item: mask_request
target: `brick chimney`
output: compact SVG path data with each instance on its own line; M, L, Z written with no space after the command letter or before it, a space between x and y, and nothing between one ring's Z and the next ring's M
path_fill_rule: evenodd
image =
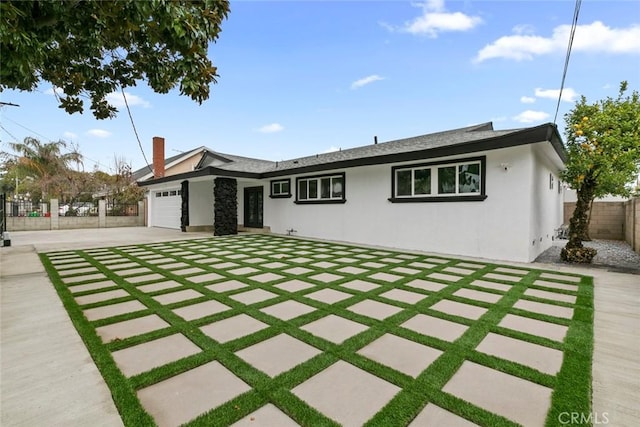
M165 142L164 138L160 137L153 137L153 174L154 178L160 178L165 176Z

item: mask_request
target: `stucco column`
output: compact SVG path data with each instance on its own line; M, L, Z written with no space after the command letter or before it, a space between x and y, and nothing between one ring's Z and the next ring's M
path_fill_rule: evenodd
M138 215L137 224L138 226L142 226L146 225L145 222L146 213L145 206L145 201L138 201Z
M99 199L98 204L99 227L100 228L105 228L106 226L106 201L104 200L100 200Z
M59 203L58 199L50 199L50 229L53 230L58 230L59 228Z

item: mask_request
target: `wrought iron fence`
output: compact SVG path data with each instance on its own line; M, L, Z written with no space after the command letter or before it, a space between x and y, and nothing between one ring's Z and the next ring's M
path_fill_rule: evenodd
M128 204L110 203L106 203L106 216L138 216L138 204Z
M14 198L12 199L8 198L3 199L3 204L6 216L7 217L48 217L51 215L50 210L50 206L48 202L36 202L26 199Z
M67 203L59 205L59 209L58 212L59 216L98 216L98 206L97 202L74 202L72 203Z

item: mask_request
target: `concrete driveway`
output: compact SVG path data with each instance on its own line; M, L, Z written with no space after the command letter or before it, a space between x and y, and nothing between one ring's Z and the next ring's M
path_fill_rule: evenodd
M56 250L92 248L208 237L209 233L182 233L175 230L140 228L116 228L112 229L11 232L12 247L0 248L1 310L1 425L122 425L109 391L67 315L39 260L37 253ZM544 268L595 276L595 343L593 373L593 421L606 417L611 425L636 425L640 423L640 415L636 408L640 407L640 362L636 357L640 342L637 325L640 320L640 276L608 272L603 270L552 266L519 264L528 268Z

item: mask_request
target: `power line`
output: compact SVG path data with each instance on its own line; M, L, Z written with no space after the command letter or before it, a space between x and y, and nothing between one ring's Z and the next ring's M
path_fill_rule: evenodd
M150 165L146 156L141 142L136 128L126 96L125 92L123 87L121 87L121 93L122 93L125 104L131 123L132 127L138 143L138 145L141 151L146 164L149 169L151 169Z
M556 124L558 114L562 95L563 91L568 68L571 51L577 25L580 8L581 4L581 0L576 0L576 6L575 4L573 19L569 39L565 60L560 89L554 118L554 124Z

